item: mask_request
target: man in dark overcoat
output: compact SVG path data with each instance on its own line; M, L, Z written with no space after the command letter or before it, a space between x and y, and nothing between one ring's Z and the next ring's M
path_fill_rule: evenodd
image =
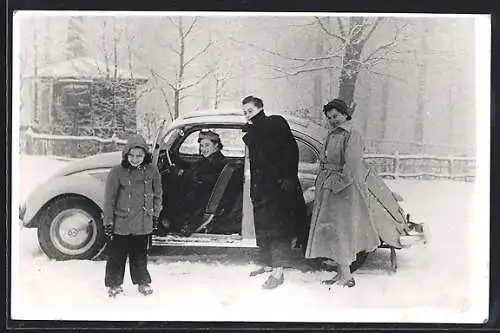
M242 139L248 147L251 173L251 196L254 212L255 229L257 242L263 256L265 266L249 275L253 276L267 272L272 272L262 287L266 289L274 289L284 282L283 268L290 258L293 239L301 241L307 238L306 206L298 177L298 165L299 161L298 146L287 122L282 116L276 115L267 116L264 111L262 99L248 95L242 102L243 111L249 123L243 129L247 132Z

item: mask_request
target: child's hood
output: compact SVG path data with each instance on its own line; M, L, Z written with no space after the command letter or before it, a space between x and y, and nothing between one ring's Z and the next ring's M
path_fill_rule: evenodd
M122 156L125 157L129 152L132 148L137 148L135 147L143 148L147 154L149 151L149 149L146 141L142 135L135 135L128 138L127 143L122 152Z

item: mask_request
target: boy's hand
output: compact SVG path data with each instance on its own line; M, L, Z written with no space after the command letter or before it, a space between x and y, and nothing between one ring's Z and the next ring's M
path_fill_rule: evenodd
M113 234L113 226L112 224L108 224L104 226L104 231L105 235L109 238L112 238Z

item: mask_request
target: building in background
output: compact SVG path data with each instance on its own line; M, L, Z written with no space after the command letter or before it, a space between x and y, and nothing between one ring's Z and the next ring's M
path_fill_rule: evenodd
M147 82L147 77L136 75L131 75L126 70L118 69L113 77L109 77L104 70L104 65L94 59L81 57L53 64L39 69L36 76L29 75L24 77L23 91L21 93L23 100L21 112L23 116L23 127L30 127L37 132L64 135L110 137L114 134L123 137L137 131L136 101L138 88Z

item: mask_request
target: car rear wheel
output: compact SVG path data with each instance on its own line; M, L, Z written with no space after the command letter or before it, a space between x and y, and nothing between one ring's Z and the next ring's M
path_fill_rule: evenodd
M58 199L51 203L41 212L40 221L38 228L38 239L40 246L45 254L52 259L60 260L83 259L93 259L101 253L105 244L105 238L102 220L100 214L100 209L93 203L86 198L74 196Z

